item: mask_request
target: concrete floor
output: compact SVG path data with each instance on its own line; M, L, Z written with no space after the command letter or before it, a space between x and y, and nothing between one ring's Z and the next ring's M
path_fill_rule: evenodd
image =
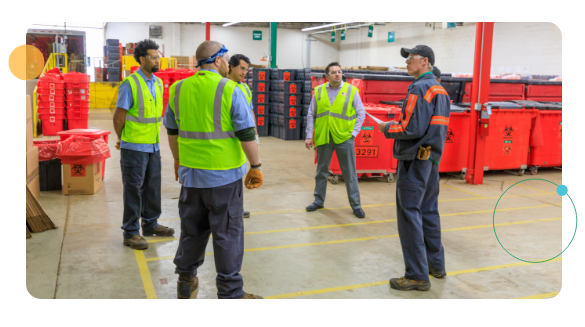
M402 292L390 289L387 279L404 275L404 266L395 218L395 184L381 179L360 179L360 189L365 219L356 218L349 207L344 184L329 185L325 210L309 213L303 209L313 201L314 175L313 151L306 150L302 141L285 141L269 137L261 139L260 153L265 181L260 189L245 190L245 209L252 213L251 219L245 219L246 249L242 271L246 291L272 298L498 298L551 297L561 290L561 256L550 262L531 264L517 260L503 250L493 234L492 215L498 198L513 183L532 177L528 175L521 177L504 172L486 172L483 185L471 186L452 175L441 175L440 209L448 275L444 280L431 278L432 286L430 292ZM172 261L178 242L173 238L148 238L150 245L148 251L135 251L122 245L122 186L118 152L114 147L116 137L110 137L111 157L107 162L103 188L93 196L62 196L60 191L42 192L40 202L59 229L37 234L27 241L27 290L36 298L176 298L176 276ZM500 242L516 257L530 261L549 259L561 252L561 200L552 184L541 181L528 181L511 188L499 202L495 223ZM180 228L177 204L181 184L174 181L173 162L164 129L161 135L161 152L163 160L162 211L160 222L175 229L178 236ZM216 298L215 271L211 245L205 263L199 270L200 288L193 298ZM110 109L92 110L89 127L113 131ZM537 177L561 184L561 170L540 169Z

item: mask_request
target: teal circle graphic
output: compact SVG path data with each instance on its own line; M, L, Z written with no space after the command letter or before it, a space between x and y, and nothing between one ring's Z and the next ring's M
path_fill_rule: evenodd
M559 185L557 188L557 194L561 196L568 194L568 187L564 185Z
M565 193L570 200L573 206L575 213L576 222L575 226L575 230L572 238L568 245L563 249L561 253L549 259L540 261L532 261L524 260L515 256L508 251L502 244L498 238L495 226L495 216L498 204L501 199L505 194L509 190L514 186L520 183L531 180L536 180L545 181L557 186L557 192L560 196L559 189L568 191L568 187L561 185L560 186L553 182L548 180L537 178L529 178L531 179L526 179L516 183L511 186L502 194L498 200L494 209L493 216L493 221L492 221L494 233L498 242L503 249L510 255L518 260L529 263L541 263L549 261L554 259L558 257L565 252L572 242L573 241L577 231L577 213L575 205L568 193ZM564 186L564 189L560 187Z

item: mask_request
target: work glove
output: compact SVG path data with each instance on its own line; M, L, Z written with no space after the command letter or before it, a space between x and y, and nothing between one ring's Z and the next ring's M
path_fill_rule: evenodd
M263 175L260 169L251 168L245 178L245 184L246 188L251 189L257 188L260 187L263 183Z
M174 162L175 179L177 182L178 180L178 170L180 165L180 161L176 160Z
M428 160L430 157L431 151L431 146L427 146L426 148L422 146L420 146L417 155L417 159L422 160Z

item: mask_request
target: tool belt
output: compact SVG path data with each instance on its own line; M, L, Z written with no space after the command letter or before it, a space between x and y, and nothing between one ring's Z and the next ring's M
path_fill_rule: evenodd
M417 159L427 161L425 160L429 160L434 163L438 165L439 163L434 160L431 157L430 159L431 153L431 146L427 146L427 147L420 146L416 157Z

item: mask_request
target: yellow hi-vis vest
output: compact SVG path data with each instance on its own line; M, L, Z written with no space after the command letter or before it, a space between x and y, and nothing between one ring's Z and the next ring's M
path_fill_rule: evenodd
M216 73L209 71L200 71L191 77L174 83L169 89L169 105L175 116L179 131L178 143L179 147L179 157L180 165L191 168L211 170L227 170L240 167L245 164L245 156L238 138L236 137L231 117L232 98L236 83Z
M247 84L241 83L237 83L238 88L239 87L246 98L248 105L252 104L251 103L252 98L252 94Z
M357 116L354 108L352 104L358 89L349 83L344 83L335 99L333 105L331 105L326 88L329 82L315 88L314 96L316 100L317 107L315 111L315 134L314 138L315 146L326 144L330 142L329 134L331 134L335 143L339 144L351 138Z
M121 139L126 142L145 144L151 144L158 143L160 139L160 127L162 122L163 102L163 86L161 80L157 77L153 75L155 83L155 91L156 99L153 99L152 95L146 83L140 74L135 73L124 79L130 84L133 96L133 105L127 112Z

